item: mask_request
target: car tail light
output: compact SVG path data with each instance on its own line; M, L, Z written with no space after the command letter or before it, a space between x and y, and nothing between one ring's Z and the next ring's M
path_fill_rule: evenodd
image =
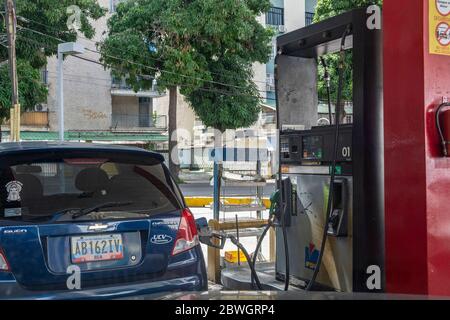
M176 255L191 249L198 245L199 245L199 239L194 217L190 210L186 208L183 211L175 243L172 253L172 255Z
M3 271L10 271L10 269L8 263L6 259L6 257L2 249L0 249L0 272Z

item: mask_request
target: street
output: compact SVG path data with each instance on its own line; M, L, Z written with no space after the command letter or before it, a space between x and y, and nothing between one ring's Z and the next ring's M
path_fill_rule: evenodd
M184 184L180 185L183 195L187 197L208 197L213 196L213 187L208 184L210 183L195 183L191 184ZM222 196L238 196L242 197L256 194L256 188L248 187L227 187L223 189ZM275 183L268 183L263 189L263 197L269 197L275 190Z

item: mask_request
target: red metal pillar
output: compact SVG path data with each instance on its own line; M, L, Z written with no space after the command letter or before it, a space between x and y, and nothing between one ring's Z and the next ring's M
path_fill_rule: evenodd
M429 10L436 10L432 6L440 5L443 12L442 21L450 20L450 14L445 16L446 4L450 5L450 0L385 0L383 10L384 52L384 106L385 140L385 183L386 281L386 290L391 293L411 293L450 296L450 159L441 157L439 141L435 127L434 112L443 99L450 98L450 55L430 53L429 36L436 36L436 32L432 29L433 19L429 19ZM443 46L443 53L448 49Z

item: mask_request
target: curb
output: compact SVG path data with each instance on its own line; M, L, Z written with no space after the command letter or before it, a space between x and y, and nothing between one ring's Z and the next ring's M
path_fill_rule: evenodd
M188 207L198 208L211 206L213 202L213 197L185 197L185 200ZM255 198L235 198L226 197L221 199L224 200L233 205L248 205L254 202ZM271 203L269 198L263 198L262 200L265 207L269 210Z

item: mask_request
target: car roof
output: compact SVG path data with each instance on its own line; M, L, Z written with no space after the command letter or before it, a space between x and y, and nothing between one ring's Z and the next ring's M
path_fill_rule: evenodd
M72 142L49 142L42 141L38 142L20 142L0 143L0 156L12 153L16 154L19 153L29 153L47 151L59 151L63 152L78 151L87 151L112 152L129 153L133 155L139 155L148 157L152 157L162 162L164 161L164 157L160 154L135 147L106 144L80 143Z

